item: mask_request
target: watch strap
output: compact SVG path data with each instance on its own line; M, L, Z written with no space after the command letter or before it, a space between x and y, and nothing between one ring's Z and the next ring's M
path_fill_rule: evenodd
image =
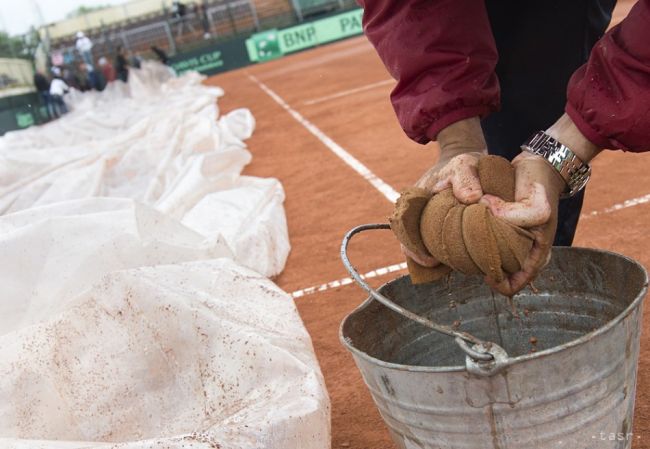
M523 150L541 156L555 169L566 182L567 188L560 197L564 198L571 197L584 188L591 175L591 169L589 165L585 163L570 149L543 131L539 131L520 147Z

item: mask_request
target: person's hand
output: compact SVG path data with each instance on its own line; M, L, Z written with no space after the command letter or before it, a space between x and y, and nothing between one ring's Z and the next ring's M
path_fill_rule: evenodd
M477 151L449 151L442 154L437 164L425 172L423 176L417 181L416 186L435 194L448 188L452 188L454 195L461 203L468 204L472 204L478 202L483 195L483 193L478 176L478 159L487 153Z
M560 194L566 186L565 182L553 167L540 157L529 153L523 152L513 160L516 175L515 202L509 203L494 195L484 195L480 202L488 206L494 216L499 217L514 225L528 229L534 236L533 246L520 271L509 276L500 283L496 283L492 280L486 277L486 282L495 290L506 296L512 296L533 280L544 266L548 263L557 225L557 212Z
M478 116L456 122L442 130L437 136L437 140L440 146L440 156L438 162L421 176L415 185L434 194L451 187L456 198L462 203L469 204L478 202L483 195L477 172L478 159L488 153ZM403 253L419 264L426 267L435 267L440 263L428 254L416 254L402 246Z
M492 288L507 296L512 296L532 281L550 260L550 253L557 226L557 212L560 195L566 187L565 181L554 168L541 157L524 152L513 160L516 175L515 202L509 204L496 196L484 195L480 202L487 205L493 214L515 225L528 229L534 236L533 246L520 271L511 275L499 284L485 278ZM584 137L566 113L546 132L571 149L586 164L601 151Z

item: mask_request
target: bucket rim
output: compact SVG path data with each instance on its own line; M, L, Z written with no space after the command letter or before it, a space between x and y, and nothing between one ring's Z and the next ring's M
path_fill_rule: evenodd
M647 293L649 281L648 272L644 266L636 260L622 254L607 250L582 247L552 247L553 255L559 252L568 251L575 251L589 253L597 253L619 257L624 259L639 267L643 276L643 281L640 291L632 302L622 312L602 326L574 340L535 353L522 355L508 359L509 366L523 362L544 358L568 349L579 346L607 332L620 323L636 309L641 305ZM436 367L408 365L384 361L369 355L352 345L343 334L344 326L353 314L366 308L373 302L379 302L370 296L343 318L339 328L339 340L353 355L373 364L387 368L401 371L433 373L467 372L466 365ZM390 283L409 276L407 274L396 278L381 285L378 290Z

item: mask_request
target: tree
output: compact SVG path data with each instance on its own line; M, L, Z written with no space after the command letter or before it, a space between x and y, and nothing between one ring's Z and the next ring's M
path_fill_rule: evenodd
M94 11L101 10L110 7L110 5L87 6L82 5L76 9L66 14L66 18L72 18L84 15Z
M6 32L0 31L0 57L17 58L31 58L31 53L23 37L15 36L9 36Z

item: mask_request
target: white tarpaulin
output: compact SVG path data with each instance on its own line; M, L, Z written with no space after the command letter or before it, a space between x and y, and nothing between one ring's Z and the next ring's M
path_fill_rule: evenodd
M220 88L202 86L200 74L192 73L173 79L163 66L148 63L142 71L132 71L128 85L113 82L104 93L74 93L71 102L73 112L48 125L10 133L0 139L0 215L67 200L94 197L131 198L148 205L200 232L207 237L222 233L235 253L235 260L267 276L277 275L282 270L290 248L282 203L285 195L278 180L240 177L241 171L252 158L243 141L251 136L255 123L248 109L238 109L218 118L216 99L224 93ZM243 246L241 233L256 234L255 254ZM237 221L242 225L237 234L231 231ZM227 211L228 219L221 220L221 211Z
M171 79L162 66L146 65L142 71L132 71L128 86L115 82L105 93L74 95L71 114L46 126L9 134L0 139L0 324L0 447L4 449L41 448L145 448L322 449L330 445L329 402L310 340L290 297L266 278L282 271L289 249L281 185L277 180L240 176L251 156L243 142L253 133L254 121L249 111L240 109L218 118L216 102L220 89L203 87L197 74Z

